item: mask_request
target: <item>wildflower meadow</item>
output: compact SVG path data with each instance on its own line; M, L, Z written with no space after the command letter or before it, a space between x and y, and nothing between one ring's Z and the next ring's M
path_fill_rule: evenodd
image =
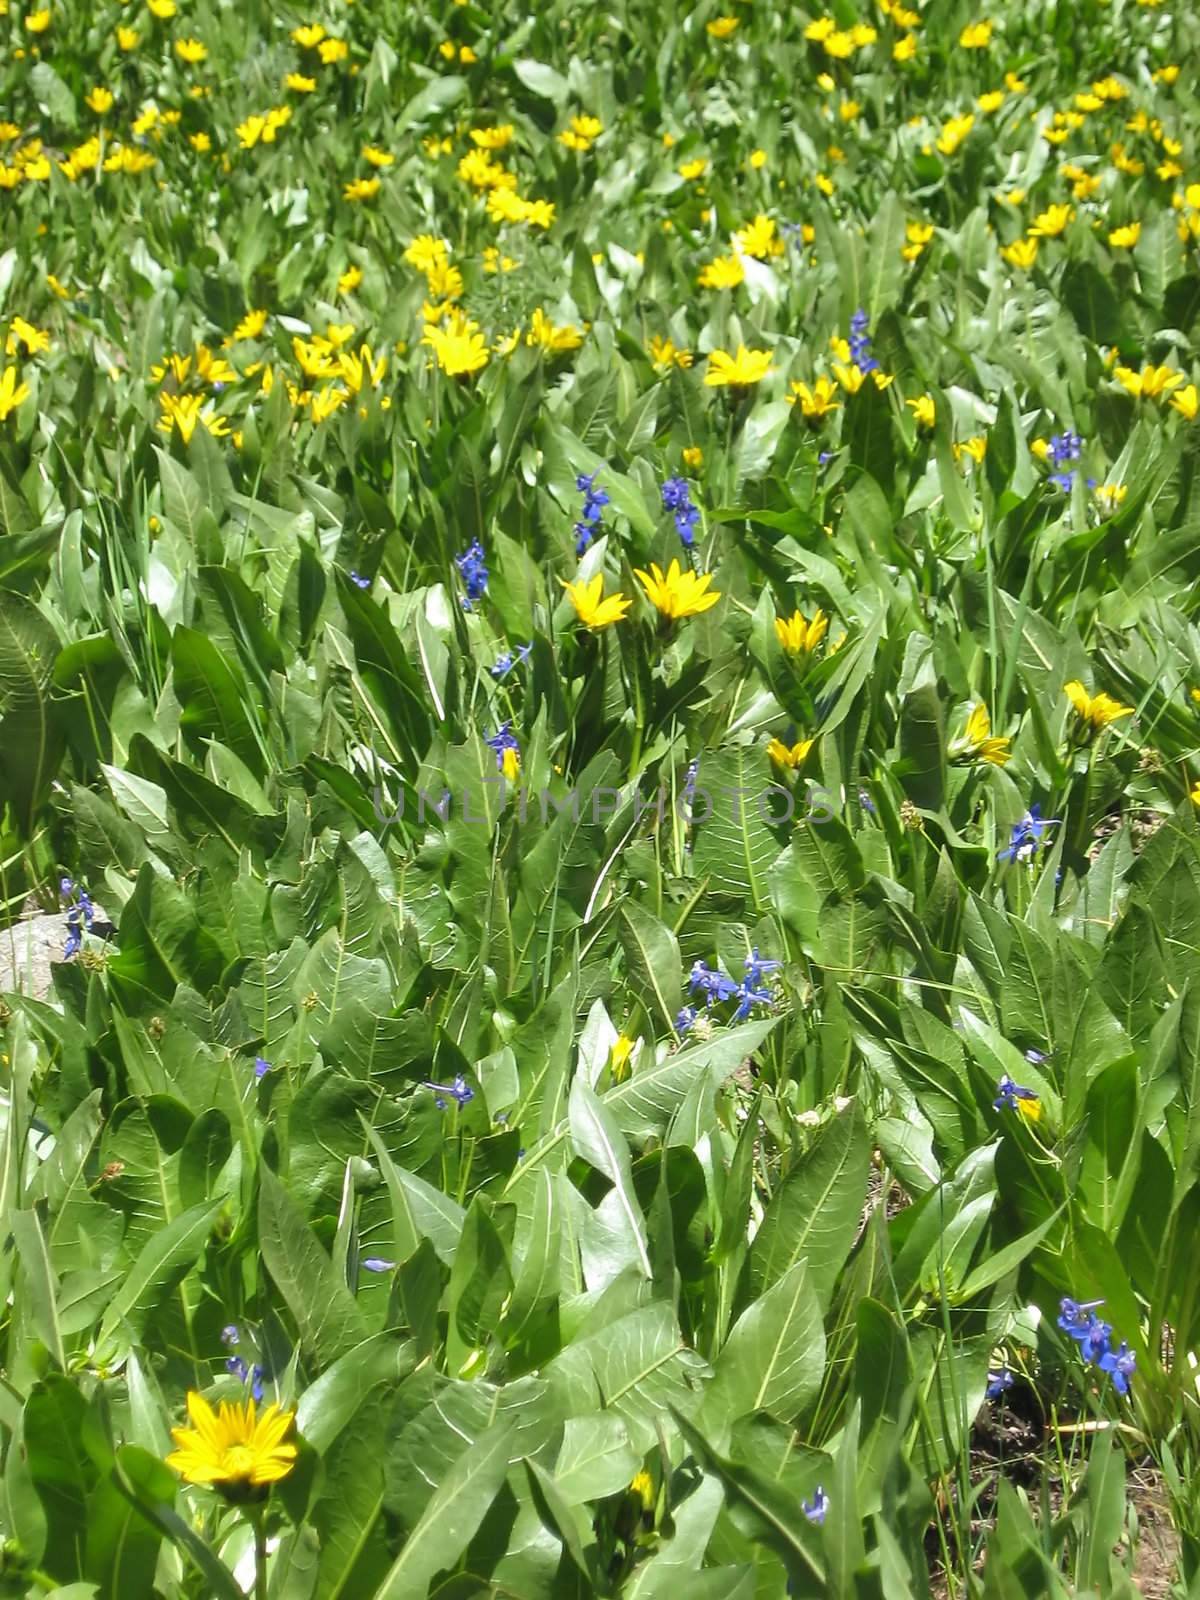
M0 1595L77 1600L701 1600L1200 1597L1200 19L1190 0L891 0L540 1L0 0Z

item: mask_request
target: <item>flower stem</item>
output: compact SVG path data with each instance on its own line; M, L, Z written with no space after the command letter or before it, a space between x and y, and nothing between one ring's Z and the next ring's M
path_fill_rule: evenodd
M255 1540L255 1583L254 1594L255 1600L267 1600L267 1557L265 1519L261 1509L252 1515L252 1522Z

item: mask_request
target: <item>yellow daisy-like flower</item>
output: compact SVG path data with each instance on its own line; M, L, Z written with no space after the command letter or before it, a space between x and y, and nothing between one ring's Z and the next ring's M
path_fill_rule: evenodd
M512 140L515 127L511 124L503 124L489 128L475 128L470 131L471 140L480 150L495 151L505 148Z
M176 40L174 48L176 55L187 64L201 64L207 59L208 53L207 49L202 42L193 37Z
M556 325L539 306L532 314L530 328L526 336L526 344L553 353L567 352L579 348L583 341L583 335L574 324Z
M774 736L766 747L767 756L778 766L793 771L801 767L815 743L815 739L802 740L790 746Z
M786 653L792 656L809 655L816 649L827 632L829 619L819 606L810 621L797 609L790 618L776 617L774 623L777 640Z
M1010 737L992 736L990 716L986 703L980 702L974 706L968 716L963 738L956 753L957 760L979 761L1000 766L1006 765L1011 760Z
M337 281L337 287L340 295L346 295L350 293L361 284L363 277L362 269L356 265L350 265L339 277Z
M559 579L571 601L580 622L589 630L598 631L623 620L632 605L632 600L618 593L605 597L603 593L603 575L598 573L590 579L573 582Z
M685 446L681 453L683 464L689 468L696 469L702 466L704 457L703 450L700 446Z
M944 155L953 155L958 149L972 130L975 122L974 113L966 113L949 119L943 126L936 142L937 150Z
M148 8L154 16L160 20L169 20L176 15L177 7L174 0L147 0Z
M665 575L656 563L651 563L650 572L635 568L635 575L641 583L648 599L664 618L678 620L705 612L717 603L721 593L709 590L713 575L681 570L678 560L673 559Z
M735 355L720 349L713 350L709 356L704 382L706 386L715 387L746 388L756 384L774 370L771 364L772 351L748 349L740 344Z
M332 65L347 58L349 52L349 47L346 41L338 38L326 38L318 45L318 51L323 64Z
M905 405L913 411L914 419L918 427L931 429L935 426L936 416L936 407L932 396L927 394L904 401Z
M1200 781L1199 780L1189 792L1189 797L1195 806L1200 807Z
M16 368L10 366L5 369L0 377L0 424L25 401L30 392L27 384L18 382L19 375Z
M665 336L655 335L649 341L647 349L653 364L658 371L665 372L676 366L685 369L690 368L694 360L690 351L676 347L671 339Z
M107 88L103 86L94 86L85 97L85 102L95 114L102 115L111 109L114 102L113 93Z
M24 19L24 26L27 31L34 34L44 33L49 28L52 18L52 9L48 7L26 15Z
M300 26L293 30L291 37L293 41L302 48L316 49L326 36L326 31L323 25L318 22Z
M1195 420L1200 409L1200 394L1197 389L1197 385L1192 383L1172 394L1169 399L1168 404L1188 420Z
M1116 366L1114 375L1128 393L1137 398L1162 398L1183 383L1183 374L1165 365L1155 367L1152 363L1145 363L1140 372L1124 366Z
M136 29L120 26L116 30L116 37L119 49L126 53L132 52L137 46L140 41L140 35Z
M1073 680L1064 686L1064 690L1089 734L1099 732L1116 720L1133 714L1134 708L1122 705L1106 693L1102 692L1094 696L1089 695L1080 681Z
M1021 271L1030 271L1036 263L1039 249L1039 242L1037 238L1021 238L1002 248L1000 253L1006 262Z
M734 239L742 254L761 260L782 255L786 247L774 219L760 213L751 222L735 232Z
M415 237L403 252L403 260L418 270L427 274L435 265L439 265L448 261L448 247L442 239L429 234L422 234Z
M993 21L989 19L965 26L959 36L959 46L964 49L985 49L990 43L994 26Z
M680 165L678 169L679 175L687 181L695 181L704 176L708 168L707 158L696 157Z
M380 169L388 167L394 164L396 158L393 154L378 147L368 145L363 147L361 155L371 165Z
M376 177L368 179L357 179L345 184L343 188L343 197L348 201L356 202L372 199L378 194L381 186L381 180Z
M840 407L840 402L835 398L838 392L837 384L823 374L816 379L811 387L805 382L793 380L790 385L790 392L786 398L789 405L799 405L803 417L811 422L818 422Z
M289 72L284 79L285 87L297 93L313 93L318 85L316 79L297 72Z
M1117 228L1108 234L1108 242L1110 246L1123 249L1131 249L1135 247L1140 239L1141 223L1137 221Z
M735 288L745 281L745 272L741 257L734 252L727 256L719 256L705 266L699 275L698 282L700 287L715 289Z
M200 1393L189 1391L187 1398L188 1415L194 1427L173 1428L172 1435L178 1448L166 1457L166 1464L179 1472L188 1483L213 1486L230 1499L254 1499L293 1470L297 1453L296 1444L284 1441L295 1416L272 1403L258 1416L254 1399L233 1403L222 1400L216 1413Z
M450 377L463 377L472 375L485 367L489 359L487 344L477 324L469 319L464 312L456 308L450 312L443 326L427 325L422 342L431 347L439 369Z
M614 1042L610 1050L609 1065L613 1081L619 1082L629 1075L629 1064L641 1041L632 1039L622 1033ZM636 1489L639 1479L646 1478L647 1474L641 1473L635 1479L631 1489Z
M965 441L953 443L952 448L956 463L965 455L977 464L981 464L986 454L987 446L987 440L985 436L973 436Z
M715 39L723 41L731 37L739 25L739 19L732 16L723 15L709 21L706 25L706 32Z
M1033 238L1056 237L1062 234L1075 215L1074 208L1064 203L1052 205L1036 217L1029 229L1029 233Z
M235 327L232 337L233 342L251 341L258 338L262 333L267 321L268 313L265 309L255 309L248 312Z

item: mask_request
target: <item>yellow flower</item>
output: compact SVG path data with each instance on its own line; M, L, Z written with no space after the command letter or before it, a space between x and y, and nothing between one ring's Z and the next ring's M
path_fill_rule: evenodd
M609 1063L611 1076L618 1083L628 1076L630 1060L640 1045L640 1039L635 1041L622 1033L613 1043L610 1053ZM643 1479L650 1483L648 1475L640 1472L631 1485L631 1492L640 1492L639 1486Z
M251 115L244 121L236 126L234 130L238 137L242 149L252 149L259 141L263 134L266 124L265 117L258 115Z
M810 621L797 609L790 618L775 617L774 627L778 642L787 654L793 656L808 655L815 651L827 632L829 619L819 606Z
M786 398L790 405L799 404L802 416L811 421L818 421L840 407L840 402L836 401L837 385L826 376L822 375L816 379L812 387L803 382L793 380L790 385L791 392Z
M187 1397L188 1414L193 1426L172 1429L172 1436L178 1448L165 1459L189 1483L214 1486L232 1498L279 1481L292 1471L298 1451L294 1443L284 1442L295 1415L281 1409L272 1402L257 1416L255 1401L220 1403L217 1413L199 1393L190 1390Z
M331 65L343 60L348 56L349 50L348 44L344 40L337 38L325 38L318 46L319 55L323 64Z
M85 97L86 103L91 110L98 115L102 115L112 108L114 97L110 90L102 86L94 86Z
M1094 491L1094 497L1099 508L1103 515L1108 516L1114 515L1126 498L1128 493L1127 485L1120 484L1105 484L1096 487Z
M1200 781L1199 780L1189 792L1189 797L1196 806L1200 807Z
M983 93L977 99L977 107L986 115L997 111L1003 103L1006 91L997 89Z
M426 325L422 342L431 346L439 369L450 377L470 376L485 367L489 359L487 345L478 324L468 319L465 313L457 308L451 311L444 326Z
M1001 249L1001 255L1010 265L1022 271L1030 271L1036 263L1040 244L1036 238L1020 238Z
M732 253L727 256L718 257L704 267L698 278L699 287L719 289L734 288L744 282L745 272L741 257Z
M686 369L691 367L694 360L690 351L676 347L671 339L663 336L655 335L650 340L647 348L653 364L660 371L665 372L676 366Z
M725 40L731 37L739 25L739 19L735 17L724 15L711 20L706 25L706 30L711 37L718 40Z
M27 31L34 34L44 33L49 27L52 19L52 9L48 7L26 15L24 25Z
M972 130L975 120L973 112L951 118L945 122L936 142L937 148L941 154L949 156L955 153Z
M256 309L248 312L235 327L232 337L233 342L238 342L254 340L262 333L267 321L268 314L265 309Z
M374 146L368 145L363 147L361 154L366 161L373 166L381 169L391 166L395 161L395 156L389 152Z
M976 760L1000 766L1006 765L1011 758L1011 739L1007 737L993 737L991 731L990 715L986 705L981 702L974 706L968 716L964 734L957 753L959 759Z
M706 386L717 387L746 388L757 383L774 370L771 365L772 351L750 350L740 344L735 356L719 348L710 352L704 381Z
M378 194L381 186L381 180L377 177L367 179L356 179L346 183L343 188L343 197L348 201L356 202L372 199Z
M801 767L815 743L815 739L802 740L790 746L774 736L766 746L766 753L771 760L781 767L791 770L796 770Z
M1061 235L1075 215L1074 208L1066 204L1053 204L1038 216L1030 226L1029 233L1033 238L1054 237Z
M18 384L18 373L16 367L6 367L0 377L0 424L25 401L30 392L27 384L23 383Z
M179 432L185 444L189 444L198 425L202 424L213 437L221 437L229 432L227 419L216 414L211 403L206 404L202 394L173 395L163 391L158 397L163 414L158 423L160 430L168 434L175 430Z
M293 30L291 37L293 41L302 48L316 49L327 34L323 25L319 22L300 26Z
M1141 225L1140 221L1135 222L1122 226L1109 233L1108 238L1109 245L1117 248L1131 249L1137 244L1140 237Z
M894 43L892 49L892 57L894 61L901 63L913 60L917 52L917 42L915 34L910 33Z
M763 260L783 254L785 247L774 220L760 213L748 224L734 233L734 240L743 253L756 259Z
M470 131L470 136L475 145L482 150L493 151L505 148L513 138L514 128L512 124L503 124L490 128L475 128Z
M685 466L694 469L703 466L703 449L699 446L685 446L680 455Z
M958 41L961 48L968 49L984 49L990 44L994 23L989 19L979 22L970 24L963 28Z
M429 234L420 234L412 240L403 253L403 260L421 272L428 273L435 264L444 264L448 259L448 248L444 240Z
M603 592L603 575L598 573L589 580L572 582L558 580L565 588L580 621L587 628L596 632L623 620L632 605L632 601L619 593L604 597Z
M284 80L285 87L297 93L311 93L316 90L317 82L315 78L306 76L297 72L292 72L287 74Z
M140 40L140 35L136 29L120 26L116 30L116 37L119 49L127 53L133 51L137 46Z
M14 315L11 321L10 329L6 343L6 354L15 355L22 343L25 347L27 354L32 355L48 350L50 346L50 338L49 333L39 329L18 315Z
M678 169L679 175L688 181L696 181L706 173L709 163L705 157L697 157L682 164Z
M189 64L201 64L207 59L208 52L203 43L193 37L189 37L175 41L175 52L180 59Z
M761 148L756 148L750 155L748 159L750 167L754 170L760 170L765 166L767 159L767 153Z
M71 297L71 292L54 274L47 274L46 281L48 286L57 297L64 300L69 300Z
M681 570L678 560L673 559L665 576L656 563L651 563L650 573L635 568L635 576L639 579L648 598L664 618L679 619L703 613L716 604L720 597L720 592L709 590L713 575Z
M935 426L936 416L936 407L932 396L926 394L919 397L906 400L905 404L913 411L915 421L918 427L931 429Z
M848 394L853 395L859 392L866 380L867 374L863 372L855 362L847 366L839 362L834 362L834 372L840 385Z
M1115 376L1129 394L1137 398L1161 398L1183 383L1183 374L1165 365L1157 367L1150 363L1145 363L1140 372L1120 365L1115 368Z
M1132 715L1134 708L1122 705L1104 692L1090 697L1079 680L1073 680L1064 686L1064 690L1088 733L1099 732L1115 720Z
M986 436L975 436L961 443L955 442L952 447L956 462L960 460L964 454L977 464L981 464L986 454L987 444Z
M584 340L579 328L572 324L557 326L538 306L532 314L530 329L526 336L526 345L539 347L550 352L565 352L579 348Z
M356 265L351 265L338 277L337 286L339 294L346 295L350 293L361 284L363 277L362 269Z
M1196 384L1192 383L1172 394L1169 399L1168 403L1189 421L1195 419L1200 409L1200 397Z

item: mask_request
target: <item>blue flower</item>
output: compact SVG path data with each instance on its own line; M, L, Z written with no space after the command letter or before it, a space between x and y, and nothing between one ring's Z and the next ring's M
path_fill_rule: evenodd
M1034 1048L1029 1048L1024 1053L1024 1059L1032 1065L1039 1066L1046 1062L1054 1052L1044 1052Z
M1073 485L1075 474L1071 471L1050 473L1048 481L1060 488L1065 493L1069 493Z
M395 1270L396 1264L384 1258L364 1258L360 1264L367 1270L373 1273L382 1273Z
M243 1358L235 1355L228 1358L226 1362L226 1370L244 1383L249 1375L249 1367Z
M853 314L850 323L850 336L848 341L852 362L864 373L868 373L878 368L880 363L871 355L871 340L867 331L869 320L867 312L861 308Z
M352 583L361 590L368 590L371 586L371 578L360 575L357 571L351 570L349 576Z
M694 962L689 977L689 987L693 992L703 994L709 1007L718 1002L722 1002L732 998L739 993L739 986L729 977L718 969L711 969L702 959Z
M426 1081L423 1086L434 1092L436 1105L439 1110L445 1110L447 1101L446 1097L452 1098L461 1108L474 1098L474 1092L462 1075L458 1074L449 1086Z
M222 1342L227 1346L236 1346L240 1341L240 1336L238 1326L230 1324L225 1326L222 1330L220 1337Z
M1038 1099L1037 1093L1033 1090L1015 1083L1008 1074L1003 1074L997 1085L997 1097L993 1103L993 1109L999 1111L1006 1109L1016 1110L1020 1100L1033 1101Z
M1013 1386L1014 1380L1013 1375L1006 1366L996 1371L989 1371L986 1394L986 1399L995 1400Z
M519 742L511 731L511 722L507 719L500 727L495 734L485 736L485 741L495 752L498 770L503 772L505 763L503 759L507 750L519 751Z
M1129 1391L1129 1380L1135 1373L1136 1356L1129 1349L1127 1342L1122 1341L1117 1351L1109 1350L1099 1357L1097 1363L1101 1369L1110 1375L1114 1386L1119 1394L1126 1395Z
M753 987L747 979L735 991L739 1001L733 1017L735 1021L744 1020L749 1014L752 1007L757 1004L770 1007L773 1003L773 997L768 990Z
M70 898L74 891L74 884L72 879L64 875L60 880L60 898L66 900Z
M754 947L751 952L745 959L745 983L757 985L761 983L764 975L779 968L781 964L778 960L765 960L759 956L758 948Z
M860 788L858 792L859 803L863 810L872 816L876 816L876 807L870 794L866 789Z
M824 1523L829 1504L829 1499L822 1487L818 1484L811 1502L801 1501L801 1510L810 1523L819 1526Z
M595 480L598 474L598 469L590 474L579 474L576 478L576 489L585 496L579 520L574 525L576 540L576 555L582 555L599 529L601 524L603 508L610 503L610 497L606 491L595 487Z
M1064 463L1080 459L1083 442L1081 436L1068 428L1060 434L1051 435L1047 449L1047 457L1057 468Z
M1018 822L1012 825L1010 845L998 853L999 861L1030 860L1040 845L1044 847L1048 841L1042 839L1046 829L1059 823L1060 819L1045 819L1041 817L1040 804L1034 804Z
M487 590L489 574L485 561L485 553L478 539L475 539L463 554L454 558L464 584L466 592L461 601L465 609L471 609L473 602L481 598Z
M494 679L498 680L502 679L519 663L527 659L532 649L532 642L517 646L516 652L505 651L500 654L489 670Z
M676 1032L683 1035L690 1031L697 1019L697 1009L693 1006L684 1006L678 1013L675 1019L674 1026Z
M1097 1307L1103 1304L1103 1299L1090 1302L1078 1302L1069 1297L1063 1297L1060 1306L1060 1313L1057 1319L1057 1326L1073 1338L1079 1338L1086 1334L1091 1318L1089 1314Z
M251 1376L251 1391L253 1399L257 1404L262 1401L264 1393L264 1385L263 1380L265 1375L262 1366L256 1364L252 1369Z
M64 947L64 961L72 958L81 948L82 940L81 930L77 923L69 922Z
M261 1079L272 1070L272 1064L267 1061L262 1055L256 1056L254 1066L256 1079Z
M700 515L699 509L691 503L689 484L684 478L676 477L666 480L662 486L661 495L664 509L673 513L676 530L685 548L691 548L694 543L694 530Z

